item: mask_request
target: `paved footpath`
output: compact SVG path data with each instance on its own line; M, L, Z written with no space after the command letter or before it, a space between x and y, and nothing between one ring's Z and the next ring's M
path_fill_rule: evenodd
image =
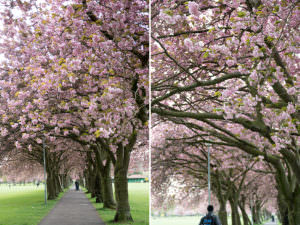
M278 223L277 222L273 222L269 221L263 224L266 225L278 225Z
M75 191L74 189L70 189L60 200L47 216L43 219L39 225L106 225L100 218L96 210L90 202L82 191Z

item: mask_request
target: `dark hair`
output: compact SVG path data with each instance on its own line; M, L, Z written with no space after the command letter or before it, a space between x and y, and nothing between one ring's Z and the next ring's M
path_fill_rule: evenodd
M208 212L212 212L214 209L215 208L211 205L207 205L209 206L207 208Z

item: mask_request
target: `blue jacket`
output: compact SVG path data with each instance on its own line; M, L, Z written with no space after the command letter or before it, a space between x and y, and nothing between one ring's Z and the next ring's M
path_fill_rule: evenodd
M222 225L218 217L218 216L215 215L211 212L210 211L207 215L201 218L199 225Z

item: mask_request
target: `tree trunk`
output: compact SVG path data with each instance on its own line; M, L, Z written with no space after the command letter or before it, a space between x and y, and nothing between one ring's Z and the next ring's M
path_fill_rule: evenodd
M222 201L219 201L220 205L220 208L218 214L222 225L228 225L228 221L226 207L226 202Z
M218 214L222 225L228 225L228 221L226 208L226 204L228 200L228 189L224 195L221 182L221 178L222 176L220 175L218 170L216 170L215 177L216 178L213 183L213 190L216 194L220 206Z
M56 190L55 183L54 179L52 175L48 173L47 182L47 188L48 200L52 200L56 198L57 197L56 194Z
M238 209L238 205L236 201L234 199L230 198L229 200L231 208L232 216L232 225L241 225L240 217Z
M47 180L47 190L48 200L51 200L56 199L57 195L57 189L55 177L53 168L50 161L48 157L46 158L47 162L46 164Z
M114 219L115 222L120 222L133 221L130 210L129 200L128 193L128 185L127 174L130 157L130 151L122 146L122 144L119 144L117 150L117 160L115 166L114 176L115 182L115 194L117 203L117 207L116 212Z
M251 225L251 222L249 218L245 209L245 202L243 201L241 201L239 205L240 209L242 213L243 223L243 225Z
M109 159L107 159L107 161L103 171L101 171L100 176L101 174L101 179L103 198L103 208L109 208L114 209L116 208L116 204L114 200L113 192L111 174L110 176L111 164L111 160ZM127 180L127 175L126 178Z
M115 172L115 193L117 204L117 209L114 221L117 222L133 221L130 211L130 208L128 194L128 186L127 175L127 171L122 170L118 170L120 171Z
M111 160L109 156L105 154L103 150L99 144L94 150L96 158L97 169L99 174L101 178L101 188L103 196L103 208L108 208L115 209L116 205L114 200L113 193L112 184L110 172L111 172Z
M69 178L67 174L64 174L62 175L63 179L63 186L64 188L68 188L69 186Z
M292 199L290 199L290 203L288 205L288 217L289 225L299 225L300 223L300 185L297 185L294 192L293 193Z
M93 198L95 197L95 193L94 189L95 185L95 178L96 180L95 173L95 169L93 164L93 160L91 156L91 152L88 151L87 154L87 167L88 165L87 172L87 185L88 193L91 193L91 198Z
M257 204L256 202L254 206L252 206L251 211L253 222L254 224L258 224L262 223L260 222L259 211L259 207L258 209Z
M283 194L277 186L278 192L277 199L277 203L279 211L278 216L279 219L282 224L283 225L289 225L288 222L288 207L286 202L285 202Z
M256 216L258 222L256 223L260 224L261 222L261 218L260 213L261 215L260 211L260 207L258 202L255 206L255 210Z
M59 180L59 174L55 173L54 176L56 188L56 195L58 196L60 192L62 192L63 191Z
M102 180L101 180L99 172L98 171L95 178L95 182L94 191L96 199L96 203L102 203L103 201L103 199L101 187Z

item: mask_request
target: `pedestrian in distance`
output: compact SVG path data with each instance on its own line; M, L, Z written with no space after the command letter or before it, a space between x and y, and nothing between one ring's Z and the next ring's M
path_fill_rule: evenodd
M75 182L76 191L79 191L79 183L77 179Z
M199 225L222 225L218 217L219 216L214 215L213 213L214 207L212 205L208 205L207 209L208 213L207 212L206 216L202 217L200 221Z

